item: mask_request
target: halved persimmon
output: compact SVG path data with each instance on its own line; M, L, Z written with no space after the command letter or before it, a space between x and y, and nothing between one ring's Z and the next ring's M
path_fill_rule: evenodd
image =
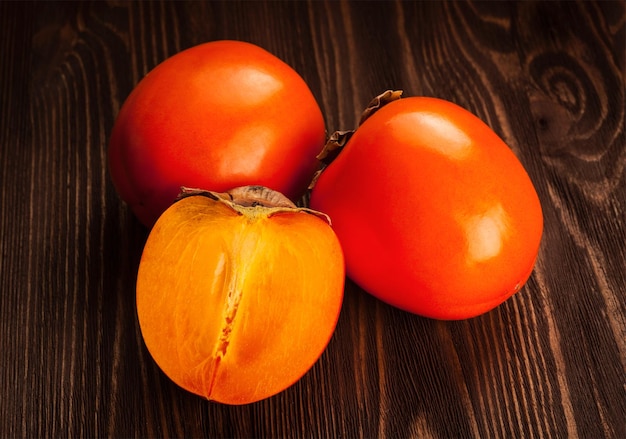
M341 247L325 215L307 209L297 208L287 199L265 188L253 187L225 194L199 192L175 202L159 219L150 233L141 258L137 282L137 310L141 331L149 352L166 375L183 388L211 400L228 404L246 404L269 397L289 387L303 376L323 353L334 331L342 303L345 272Z

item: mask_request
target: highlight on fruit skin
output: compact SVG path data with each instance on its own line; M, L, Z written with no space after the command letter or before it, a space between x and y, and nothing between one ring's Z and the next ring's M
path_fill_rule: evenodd
M227 404L244 404L262 400L278 393L295 383L313 366L325 349L334 331L342 304L345 273L343 254L339 243L325 215L295 206L287 199L265 188L251 187L220 194L206 191L184 190L181 199L166 210L156 223L147 240L140 263L137 282L137 312L143 338L152 357L165 374L182 388L211 400Z

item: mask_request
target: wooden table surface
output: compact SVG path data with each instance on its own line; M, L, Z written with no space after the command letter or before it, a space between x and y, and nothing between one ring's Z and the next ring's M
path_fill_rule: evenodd
M0 437L389 437L520 437L626 438L626 171L625 98L626 16L624 2L253 2L2 2L0 13ZM535 272L517 295L486 315L463 321L436 321L405 313L374 299L349 281L336 333L322 357L298 383L276 396L248 406L226 406L201 399L178 388L158 370L143 344L135 315L134 278L147 232L115 193L106 168L107 140L120 105L143 75L167 57L195 44L220 38L255 42L284 60L305 78L324 112L328 131L352 128L369 99L388 88L401 89L408 95L438 96L464 106L486 121L515 151L536 186L544 209L545 230Z

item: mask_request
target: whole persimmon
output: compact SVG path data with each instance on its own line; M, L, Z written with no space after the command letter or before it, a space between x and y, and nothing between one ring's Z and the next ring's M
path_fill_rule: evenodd
M261 187L248 187L221 193L186 190L183 197L164 212L151 230L140 261L136 291L137 311L142 336L151 355L163 372L182 388L211 400L234 405L250 403L267 398L289 387L303 376L321 356L333 334L342 304L345 273L342 249L325 215L303 208L298 208L281 194Z
M310 206L329 215L344 251L347 275L369 293L394 306L419 315L439 319L463 319L473 317L491 310L520 290L531 274L539 249L543 226L541 204L533 184L519 159L497 134L475 115L455 104L441 99L426 97L399 98L400 93L385 93L373 102L356 132L335 136L341 142L329 143L326 152L336 157L321 173L312 189Z
M262 185L282 193L295 202L304 194L313 174L319 166L316 156L324 146L325 136L324 118L315 98L305 81L294 69L277 57L256 45L241 41L220 40L200 44L182 51L161 62L139 82L123 104L112 130L108 152L110 176L118 193L142 223L150 228L162 212L174 202L181 186L198 187L220 192L244 185Z

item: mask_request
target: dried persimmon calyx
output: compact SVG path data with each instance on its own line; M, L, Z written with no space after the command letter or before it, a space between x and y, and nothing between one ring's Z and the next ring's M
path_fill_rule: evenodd
M217 201L224 202L238 212L241 208L252 207L263 207L271 210L271 214L282 211L298 211L308 213L317 216L325 221L330 225L331 221L327 214L308 208L296 206L291 200L279 192L266 187L253 185L234 188L225 192L217 192L194 188L182 187L179 195L177 201L190 196L203 196L208 197Z

